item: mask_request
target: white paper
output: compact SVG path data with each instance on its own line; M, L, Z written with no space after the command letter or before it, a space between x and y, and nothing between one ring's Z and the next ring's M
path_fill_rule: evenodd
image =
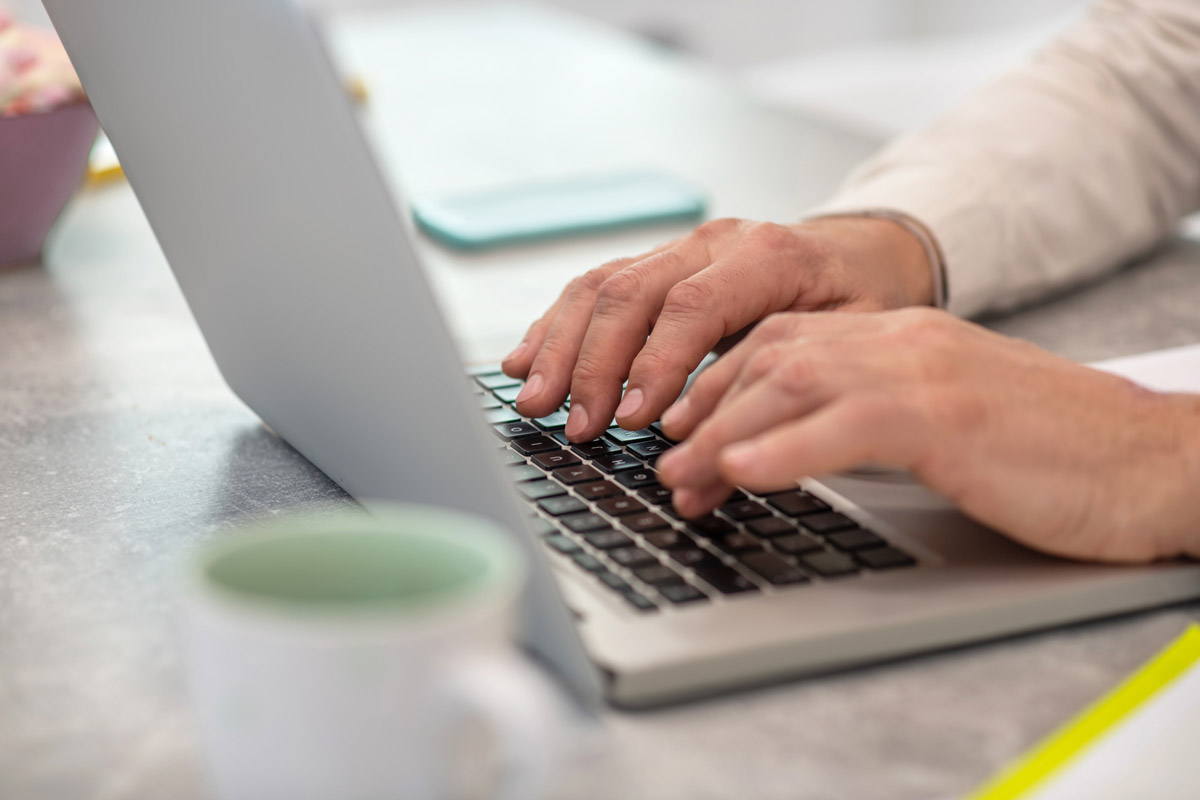
M1169 392L1187 392L1200 393L1200 344L1194 344L1093 363L1090 366L1123 376L1152 389Z
M1105 735L1071 760L1060 772L1036 789L1024 796L1023 800L1132 800L1185 800L1200 796L1200 670L1193 666Z

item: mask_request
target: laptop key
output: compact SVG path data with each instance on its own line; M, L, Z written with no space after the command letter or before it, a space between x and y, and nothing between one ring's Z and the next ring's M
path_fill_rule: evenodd
M609 550L622 547L632 546L634 543L629 537L622 533L612 530L605 530L584 534L584 538L588 544L602 550Z
M753 519L770 515L770 511L757 502L748 500L731 502L721 506L720 511L726 516L735 521L741 521Z
M843 551L850 552L886 546L887 542L882 538L872 532L861 529L853 529L833 533L826 537L826 541L838 549Z
M621 453L610 453L610 454L599 456L593 458L593 465L606 472L611 473L616 473L621 471L640 468L644 466L642 462L633 456Z
M659 593L672 603L677 604L699 601L707 599L706 595L698 589L692 586L685 584L675 584L658 587Z
M556 470L563 467L575 466L581 463L577 455L565 450L557 449L552 451L539 452L531 455L531 462L547 470Z
M475 381L484 388L492 390L508 387L519 386L523 383L520 379L512 378L498 371L488 374L480 374L475 376Z
M606 529L610 527L607 521L595 513L589 512L560 517L561 523L576 533L582 533L599 530Z
M634 532L645 533L669 527L669 523L660 516L652 512L647 512L628 516L621 518L621 523Z
M747 529L758 536L766 538L796 534L797 529L794 523L772 516L752 520L746 524Z
M623 485L633 489L659 483L655 474L652 470L644 469L632 469L621 472L616 475L616 480Z
M640 457L647 459L654 458L665 452L673 446L669 443L658 439L634 443L628 446L629 451Z
M629 583L619 576L609 571L596 574L600 581L613 590L623 593L632 589Z
M645 533L644 538L647 543L661 550L669 550L681 548L692 548L694 543L691 538L673 529L668 529Z
M541 435L520 437L512 441L512 445L515 450L526 455L541 452L562 451L558 444L549 438Z
M848 556L841 553L830 551L826 551L803 556L800 559L801 563L823 577L834 577L853 574L859 571L854 561Z
M795 517L827 510L829 506L823 501L808 493L801 490L793 490L787 492L775 494L766 498L766 502L788 516Z
M553 477L557 480L568 485L572 485L600 479L602 477L600 473L592 468L584 465L574 465L554 470Z
M635 568L651 564L656 563L657 559L647 551L635 546L619 548L607 552L609 557L622 566L629 568Z
M681 549L667 550L668 557L683 566L698 569L705 566L713 566L722 565L720 559L707 551L694 547L688 547Z
M807 515L800 520L800 524L809 530L819 534L827 534L835 531L855 528L859 527L854 521L842 514L830 511L816 514Z
M596 558L586 553L577 553L571 557L575 563L582 568L590 572L599 572L606 569L604 565Z
M521 421L520 415L508 407L500 406L500 407L484 411L484 416L487 422L492 425L508 424L517 423Z
M708 564L695 567L695 573L699 578L723 594L734 594L754 591L758 590L757 586L748 578L729 566L722 564Z
M560 516L588 510L587 506L577 498L566 495L551 497L538 500L537 505L547 513L553 516Z
M855 558L862 564L871 569L880 570L912 566L917 563L913 557L895 547L887 546L887 547L865 550L855 553Z
M635 499L623 494L618 496L605 499L597 503L600 510L607 514L620 517L625 515L638 513L646 510L646 506L642 503Z
M606 441L597 439L588 442L578 443L569 443L569 445L575 452L584 457L590 459L621 452L619 448Z
M544 538L547 545L560 552L569 555L578 553L582 550L579 544L565 535L554 535Z
M654 602L637 592L630 590L624 594L625 599L633 606L640 611L653 611L658 609Z
M669 505L672 501L672 490L666 487L659 485L649 485L638 490L638 494L648 502L655 505Z
M489 394L482 394L477 397L480 408L484 410L492 410L505 408L502 403Z
M633 431L629 431L618 427L614 427L607 430L604 437L617 444L629 444L646 440L651 440L655 438L653 433L647 429L642 429Z
M525 482L517 484L517 488L520 493L530 500L536 500L547 497L562 495L566 494L566 489L551 481L543 480Z
M688 529L706 537L715 537L736 532L736 527L724 520L710 514L699 518L690 520L687 525Z
M529 524L530 529L535 535L544 536L548 536L556 534L559 530L550 521L538 516L533 516Z
M673 570L663 564L655 564L650 566L641 567L633 570L635 576L640 580L650 585L657 586L684 583L683 578Z
M739 557L740 562L765 579L773 585L787 585L807 582L808 578L802 571L781 557L773 553L761 551L748 553Z
M567 412L559 410L552 413L544 417L532 419L533 423L539 428L544 431L557 431L561 430L565 427L567 418Z
M803 555L823 551L824 547L817 541L807 536L797 533L788 536L778 537L770 541L773 547L780 552L790 555Z
M507 403L513 403L522 389L523 385L516 385L501 387L493 390L493 394L499 399Z
M519 463L505 468L509 478L513 483L541 479L544 477L544 473L535 467L524 463Z
M516 439L520 437L526 437L535 435L540 433L538 429L530 423L522 421L499 424L493 424L492 428L498 435L505 439Z
M605 480L599 480L576 485L572 488L581 496L590 500L595 500L616 495L622 494L620 488Z
M673 442L675 441L664 433L661 422L655 421L649 425L650 430L651 430L669 442Z
M763 549L761 542L757 538L745 533L740 532L737 532L713 539L721 549L731 553L743 553Z

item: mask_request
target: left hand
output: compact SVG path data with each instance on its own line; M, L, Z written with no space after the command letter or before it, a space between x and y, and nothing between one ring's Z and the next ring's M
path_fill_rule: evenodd
M662 417L667 433L686 440L657 462L663 483L674 488L678 511L692 517L716 507L736 484L758 491L788 488L800 477L832 473L868 462L903 467L976 519L1036 549L1066 557L1138 563L1200 550L1200 396L1151 392L1124 379L1070 362L1033 346L927 308L876 313L790 313L771 316L698 378L690 391Z

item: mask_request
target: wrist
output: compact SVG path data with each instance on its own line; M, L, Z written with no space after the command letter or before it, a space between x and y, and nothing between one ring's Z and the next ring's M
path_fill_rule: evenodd
M835 238L843 249L849 262L860 268L875 281L878 297L883 307L890 308L919 305L940 305L940 281L935 279L935 270L940 271L941 265L931 239L924 241L917 235L916 222L901 222L896 216L874 212L848 213L814 217L800 224L803 228Z

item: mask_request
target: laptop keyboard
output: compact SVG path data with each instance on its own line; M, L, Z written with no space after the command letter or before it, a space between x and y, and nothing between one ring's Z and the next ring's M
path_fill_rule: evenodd
M715 512L691 521L678 516L671 505L671 490L659 484L653 467L657 458L673 446L656 423L638 432L612 427L600 438L586 443L570 443L562 432L570 404L541 419L523 418L512 405L523 383L492 367L472 371L472 388L497 438L506 472L528 504L531 518L546 547L641 612L654 612L663 607L706 603L716 598L777 590L916 565L915 558L801 488L759 496L740 489Z

